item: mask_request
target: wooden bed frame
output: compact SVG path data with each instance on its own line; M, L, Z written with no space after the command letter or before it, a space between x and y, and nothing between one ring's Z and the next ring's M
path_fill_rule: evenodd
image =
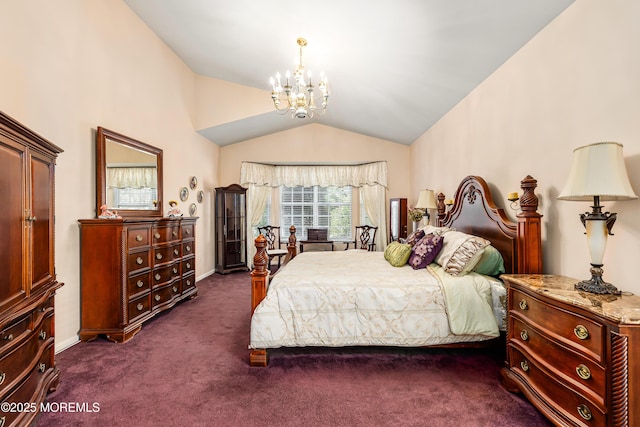
M511 221L505 214L503 209L496 207L490 190L484 179L478 176L468 176L460 183L455 195L454 203L448 210L444 203L445 197L441 192L438 196L437 214L437 225L454 228L459 231L482 237L490 241L493 246L500 251L504 259L506 273L523 274L531 274L542 273L541 220L542 215L537 212L538 199L534 191L537 186L537 180L528 175L521 182L522 194L519 201L521 212L516 215L517 222ZM255 240L256 252L254 259L254 268L251 274L251 315L266 295L269 281L268 258L266 252L267 243L264 236L260 235ZM252 349L250 355L250 366L267 366L268 360L267 349ZM291 225L287 248L288 252L283 265L296 256L296 228ZM468 346L468 343L461 343L460 346ZM455 343L446 347L457 347Z

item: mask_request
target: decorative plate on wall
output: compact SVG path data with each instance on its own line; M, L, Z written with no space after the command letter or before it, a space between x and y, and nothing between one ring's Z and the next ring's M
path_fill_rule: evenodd
M187 187L182 187L180 191L180 200L184 202L185 201L188 199L189 195L189 189L188 191Z
M197 210L197 206L195 203L191 203L189 207L189 213L191 217L194 217L196 214Z
M192 190L196 188L197 186L197 179L194 175L190 180L190 187Z
M201 189L197 194L197 199L198 203L202 203L204 198L204 193Z

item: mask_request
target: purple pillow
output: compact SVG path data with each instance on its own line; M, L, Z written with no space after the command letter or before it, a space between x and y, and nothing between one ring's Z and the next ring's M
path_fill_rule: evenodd
M425 234L424 230L420 229L420 230L414 232L409 235L405 243L410 245L413 246L420 240L425 236Z
M444 237L432 234L428 234L418 241L413 247L408 263L414 269L423 269L432 262L441 250L443 246L443 238Z

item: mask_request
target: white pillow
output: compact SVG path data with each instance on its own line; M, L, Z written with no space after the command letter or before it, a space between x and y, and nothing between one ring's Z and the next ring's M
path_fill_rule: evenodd
M427 234L432 234L436 235L441 236L445 233L451 231L455 231L455 229L446 227L438 227L430 225L426 225L426 226L419 228L422 230Z
M441 265L446 272L454 276L461 276L471 271L478 262L484 251L484 248L490 244L488 240L475 236L457 231L448 231L443 234L443 248L435 258L435 262Z

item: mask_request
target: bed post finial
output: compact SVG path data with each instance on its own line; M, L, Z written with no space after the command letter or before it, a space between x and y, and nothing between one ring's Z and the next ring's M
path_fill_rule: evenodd
M445 196L441 191L437 196L437 222L436 226L442 226L442 220L443 220L446 213L446 207L444 202L445 198Z
M522 274L542 274L542 268L541 227L541 219L542 215L537 212L539 200L534 191L537 186L537 180L528 175L521 182L521 186L523 193L520 199L520 204L521 212L517 214L518 224L517 236L518 240L518 252L517 273Z
M261 233L255 240L256 253L253 260L254 268L251 273L252 291L252 303L251 314L260 302L265 297L266 293L269 272L267 267L268 261L268 256L266 252L267 242L265 238Z

